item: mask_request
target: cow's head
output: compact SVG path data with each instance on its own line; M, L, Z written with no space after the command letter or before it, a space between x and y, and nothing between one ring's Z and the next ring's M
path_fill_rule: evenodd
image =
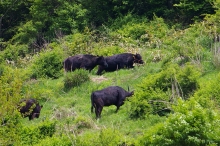
M97 59L97 64L105 67L108 67L108 65L104 57L103 56L99 56Z
M128 85L128 89L127 96L125 97L130 97L134 95L134 90L130 92L128 91L130 90Z
M141 55L136 53L133 57L134 59L134 63L143 64L144 62L142 59Z
M129 96L127 97L130 97L134 95L134 91L130 91L132 92L129 92Z

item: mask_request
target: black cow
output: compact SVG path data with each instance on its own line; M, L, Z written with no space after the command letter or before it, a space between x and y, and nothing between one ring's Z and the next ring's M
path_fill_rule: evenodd
M100 64L98 70L96 74L98 75L102 75L101 74L104 69L106 72L110 72L115 71L119 69L126 68L131 68L135 67L132 65L135 63L142 64L144 63L140 54L124 53L120 54L118 54L111 56L105 57L106 61L108 65L108 67L105 67L101 65Z
M123 105L126 98L131 96L135 93L133 92L135 91L129 92L118 86L110 86L101 90L95 91L91 94L91 104L92 104L91 108L91 112L93 112L93 108L95 108L96 118L97 119L101 117L101 113L103 108L103 106L107 106L114 105L117 107L116 112L119 110L120 106L122 106Z
M106 62L104 57L102 56L96 56L92 55L87 54L83 55L77 55L69 57L66 59L65 59L63 63L65 71L75 71L73 70L83 68L90 71L97 65L100 65L104 67L106 67L109 65Z
M29 117L29 120L33 120L35 118L39 118L40 114L40 112L43 106L39 105L39 103L34 99L24 99L20 101L19 106L19 111L22 115L25 119L25 117Z

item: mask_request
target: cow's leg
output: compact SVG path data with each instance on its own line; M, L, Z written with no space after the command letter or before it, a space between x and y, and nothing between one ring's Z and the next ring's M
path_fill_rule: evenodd
M32 120L37 117L36 114L37 113L32 113L31 118Z
M101 114L102 110L103 107L99 106L100 107L95 107L96 109L95 113L96 111L96 119L101 118Z
M96 119L98 119L98 108L96 106L95 109Z
M116 113L117 113L120 107L120 106L124 104L124 101L123 100L119 100L116 106L117 106ZM123 97L119 96L118 99L122 98Z
M28 116L30 121L31 120L33 119L33 115L32 114Z
M116 111L115 112L117 113L120 107L120 105L117 105Z
M101 114L103 107L101 107L103 106L99 107L98 112L98 118L101 118Z
M91 113L93 113L93 104L91 107Z
M101 74L104 69L103 67L99 66L98 70L96 74L98 75L102 75Z

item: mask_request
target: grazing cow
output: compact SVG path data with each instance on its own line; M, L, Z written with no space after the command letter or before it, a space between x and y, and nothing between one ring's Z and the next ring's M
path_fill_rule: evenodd
M43 106L40 106L38 102L34 99L24 99L20 101L19 106L19 111L22 115L25 119L25 117L29 117L29 120L33 120L35 118L39 118L40 114L40 112Z
M135 93L133 92L135 91L129 92L118 86L110 86L101 90L96 91L91 94L91 104L92 104L91 108L91 112L93 112L93 108L95 108L96 118L97 119L101 117L101 113L103 108L103 106L107 106L114 105L117 107L116 112L119 110L120 106L122 106L123 105L126 98L131 96Z
M126 68L131 68L135 67L132 65L135 63L142 64L144 63L140 54L124 53L120 54L118 54L111 56L105 57L106 61L108 65L108 67L105 67L101 65L100 64L98 70L96 74L98 75L102 75L101 74L104 69L106 72L110 72L115 71L119 69Z
M65 59L63 63L65 71L75 71L73 70L83 68L90 71L91 73L91 71L96 65L100 65L104 67L104 68L108 66L108 64L106 62L104 57L102 56L96 56L87 54L85 55L77 55L69 57L66 59Z

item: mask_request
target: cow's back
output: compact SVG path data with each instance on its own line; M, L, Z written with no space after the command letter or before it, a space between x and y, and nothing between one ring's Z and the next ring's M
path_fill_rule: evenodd
M115 105L117 103L119 94L117 88L118 87L112 86L105 88L104 89L93 92L93 102L100 102L98 103L103 104L103 106Z
M99 66L99 68L97 72L97 73L99 76L104 69L107 72L112 72L117 70L120 69L128 67L129 64L133 65L133 54L129 53L120 53L122 54L118 54L106 57L105 58L108 65L108 67L104 68L103 66Z

